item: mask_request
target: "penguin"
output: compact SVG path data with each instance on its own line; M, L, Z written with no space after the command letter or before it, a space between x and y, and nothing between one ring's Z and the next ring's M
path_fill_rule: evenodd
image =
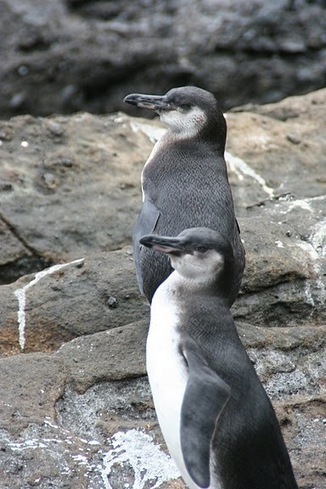
M245 253L240 237L238 224L235 216L233 199L228 179L224 153L226 138L226 121L213 94L200 88L187 86L172 89L163 96L132 94L125 97L124 102L157 112L162 122L167 125L167 130L155 145L142 171L141 180L143 200L140 212L133 231L133 239L134 257L138 284L141 292L150 303L156 289L172 271L170 263L165 255L158 256L138 243L142 235L154 233L160 235L178 235L183 229L200 226L216 229L223 237L231 241L235 259L235 280L228 299L229 306L233 303L238 293L245 264Z
M151 234L141 238L141 244L169 257L174 270L155 292L151 306L151 318L146 350L146 365L155 407L161 429L169 450L189 489L298 489L289 457L273 407L239 338L229 307L230 290L234 287L231 271L236 267L233 244L215 230L204 228L192 228L183 231L176 237L163 237Z

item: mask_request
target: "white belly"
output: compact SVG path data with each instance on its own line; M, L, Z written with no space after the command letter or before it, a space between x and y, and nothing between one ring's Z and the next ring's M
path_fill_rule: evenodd
M153 299L151 307L151 322L147 342L146 359L148 376L158 420L166 443L170 452L189 488L194 489L200 489L190 478L184 464L180 441L180 422L181 408L188 376L184 361L179 351L180 338L177 329L177 309L169 292L166 281L158 289Z
M162 136L155 144L149 157L147 161L146 161L141 174L141 183L142 197L142 201L143 203L145 199L144 182L144 171L146 167L156 156L156 155L160 150L162 143Z

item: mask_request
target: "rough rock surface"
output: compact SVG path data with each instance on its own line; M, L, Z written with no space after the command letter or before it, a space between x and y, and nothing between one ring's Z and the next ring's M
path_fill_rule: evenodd
M137 290L130 243L130 231L140 204L139 176L144 162L162 128L159 123L130 118L122 114L105 117L79 114L70 117L57 116L46 119L21 116L0 124L0 346L0 489L38 488L133 489L184 489L174 465L168 457L157 423L146 376L144 357L149 309ZM240 336L276 409L301 489L323 489L325 473L325 350L326 196L325 187L326 147L325 128L326 89L306 96L290 98L276 104L237 110L227 115L229 133L227 151L229 174L247 254L246 270L240 294L233 308Z
M82 110L98 113L122 110L121 99L129 92L163 93L174 86L189 84L198 85L215 93L227 108L248 102L264 103L273 102L289 95L304 93L325 86L326 76L326 18L324 0L276 0L269 2L262 0L235 2L220 0L196 0L160 2L153 0L132 1L88 0L2 0L0 7L0 25L1 39L0 110L1 118L23 113L45 116L54 113L69 113Z

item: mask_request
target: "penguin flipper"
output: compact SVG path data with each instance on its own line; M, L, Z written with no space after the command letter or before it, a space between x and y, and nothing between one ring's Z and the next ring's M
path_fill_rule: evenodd
M140 238L145 235L150 234L153 232L157 224L157 222L160 216L160 212L154 204L150 200L145 200L142 205L141 210L133 230L133 234L132 237L133 241L134 259L136 271L138 285L141 293L144 294L143 285L143 280L141 266L141 249L142 247L139 242Z
M230 387L208 366L198 345L194 341L190 341L185 345L184 352L188 365L189 375L181 410L181 445L185 466L190 476L197 485L202 488L207 488L210 484L210 446L218 418L223 410L230 396Z

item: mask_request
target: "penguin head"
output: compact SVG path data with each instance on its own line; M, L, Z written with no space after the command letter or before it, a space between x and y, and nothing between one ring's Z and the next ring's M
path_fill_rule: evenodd
M216 139L218 130L218 138L222 141L224 150L226 135L226 125L224 117L213 94L197 87L186 86L172 89L163 96L132 94L125 97L124 102L155 111L159 114L161 121L167 125L173 135L180 139L185 139L192 138L198 135L205 136Z
M226 265L233 261L233 253L230 244L226 242L218 232L207 228L191 228L183 231L176 237L165 237L154 235L148 235L141 238L140 243L155 250L168 255L172 266L180 276L195 283L210 285L217 283L223 274Z

